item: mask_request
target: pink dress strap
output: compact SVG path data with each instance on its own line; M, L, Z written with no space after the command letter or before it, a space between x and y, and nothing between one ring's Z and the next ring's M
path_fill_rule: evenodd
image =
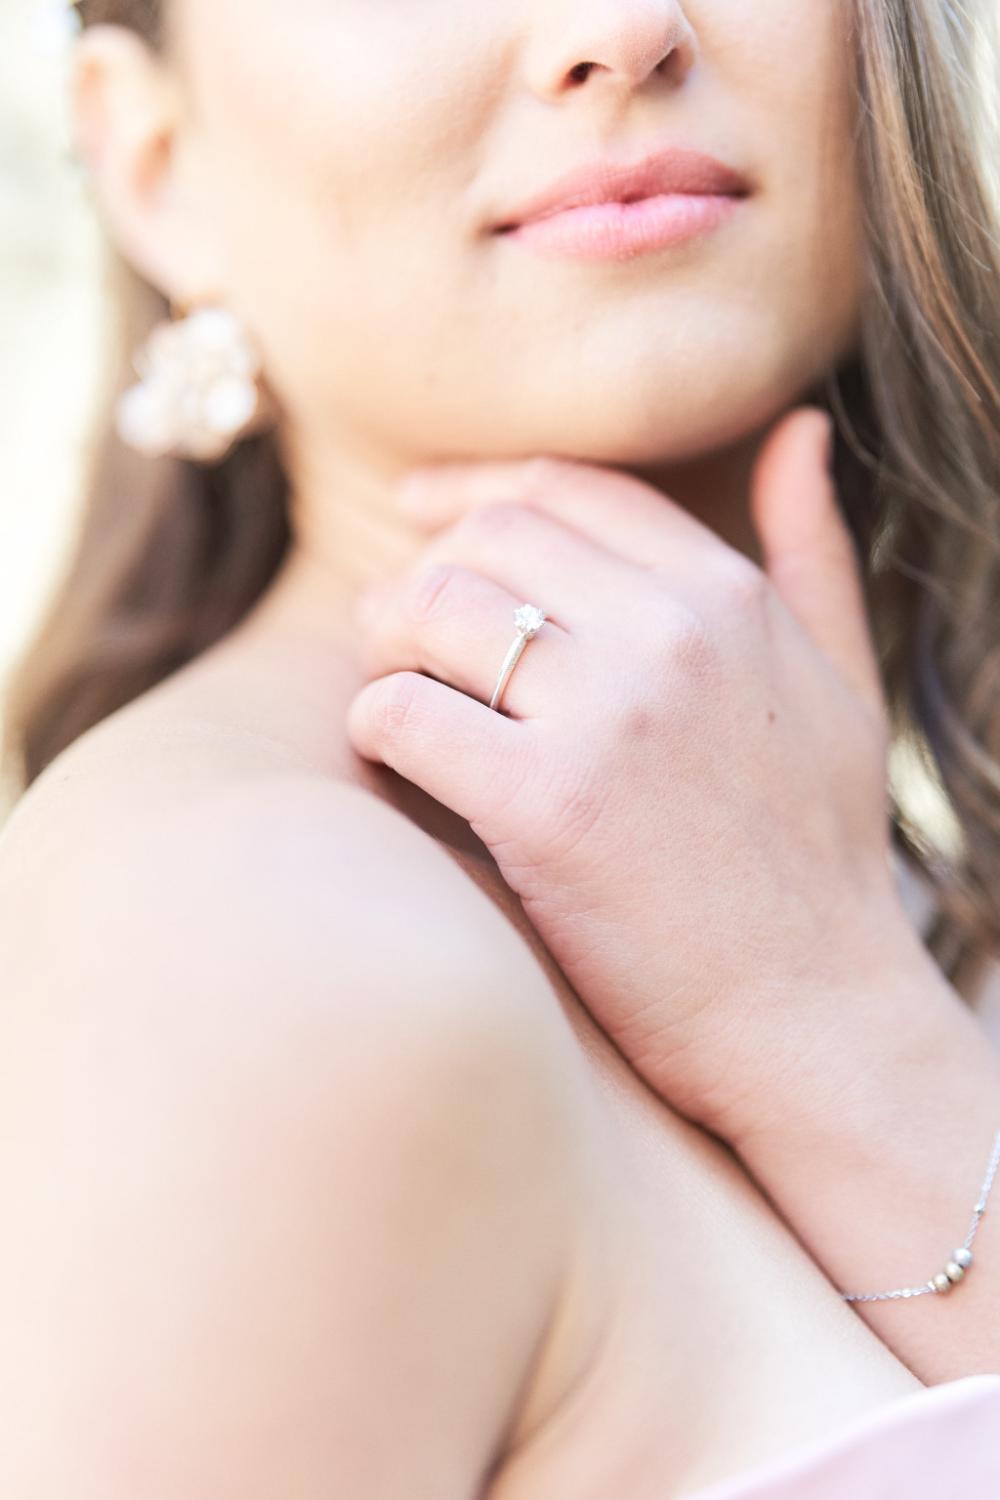
M856 1420L835 1436L797 1447L782 1457L751 1469L736 1478L678 1496L676 1500L902 1500L939 1500L958 1495L964 1500L1000 1500L1000 1374L976 1374L910 1391Z

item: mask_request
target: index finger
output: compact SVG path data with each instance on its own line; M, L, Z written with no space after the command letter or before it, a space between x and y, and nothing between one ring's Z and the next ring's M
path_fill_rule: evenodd
M635 565L672 571L693 564L709 550L729 550L727 542L678 503L633 475L583 462L544 455L525 460L458 462L412 469L397 489L398 505L411 519L434 530L473 509L502 501L519 503L538 509Z

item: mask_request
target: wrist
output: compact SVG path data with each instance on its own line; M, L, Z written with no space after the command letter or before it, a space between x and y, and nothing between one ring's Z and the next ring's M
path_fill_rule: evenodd
M788 1013L781 1038L773 1040L766 1089L757 1100L747 1100L726 1139L748 1164L788 1149L791 1137L798 1152L837 1138L864 1157L876 1142L899 1132L913 1132L915 1120L955 1118L957 1133L978 1099L980 1116L996 1113L995 1130L1000 1123L1000 1055L976 1017L944 977L900 906L873 925L875 936L842 946L844 961L797 996L796 1007L778 1005L775 1014Z
M908 922L905 930L889 928L877 955L865 961L858 950L838 981L817 987L812 1025L799 1027L794 1046L774 1068L773 1085L750 1125L731 1143L747 1169L840 1293L868 1294L921 1285L940 1273L966 1238L1000 1123L1000 1053L974 1014L950 986ZM932 1383L998 1367L1000 1337L995 1312L1000 1281L1000 1200L997 1183L975 1235L974 1265L950 1295L849 1303L923 1381Z

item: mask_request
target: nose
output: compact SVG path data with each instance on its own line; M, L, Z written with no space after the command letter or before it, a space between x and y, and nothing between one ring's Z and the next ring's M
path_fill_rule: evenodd
M697 57L697 38L679 0L569 0L568 4L548 7L551 16L537 25L528 63L529 83L540 97L555 101L587 84L589 88L625 97L654 77L677 83L689 72Z

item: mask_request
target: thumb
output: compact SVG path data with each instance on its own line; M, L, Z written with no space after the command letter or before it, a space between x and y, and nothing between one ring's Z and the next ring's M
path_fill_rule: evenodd
M781 599L846 682L880 716L885 714L883 688L870 630L860 568L851 532L840 511L828 460L833 434L832 421L820 407L800 407L783 417L770 432L755 461L750 486L750 514L761 545L765 570Z

